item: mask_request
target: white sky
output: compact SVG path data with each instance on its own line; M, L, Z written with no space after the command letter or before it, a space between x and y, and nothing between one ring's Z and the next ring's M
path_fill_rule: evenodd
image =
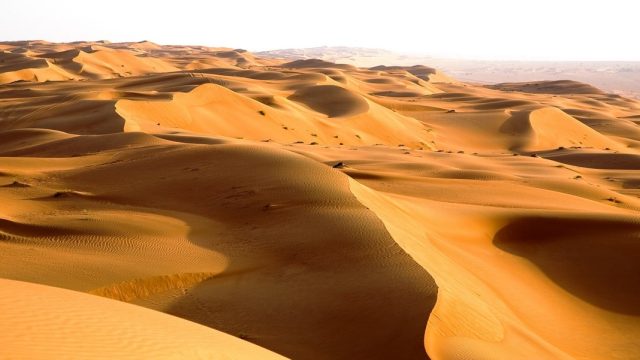
M234 0L213 1L177 0L172 1L128 0L83 1L77 0L1 0L0 5L0 41L35 39L54 41L92 40L129 41L149 40L162 44L190 44L244 48L252 51L323 46L358 46L445 57L508 60L640 60L639 38L640 34L640 2L636 0L476 0L420 0L366 1L332 0L314 1L274 0L268 1Z

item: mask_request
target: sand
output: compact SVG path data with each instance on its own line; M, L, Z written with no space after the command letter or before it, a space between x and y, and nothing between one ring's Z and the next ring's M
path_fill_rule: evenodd
M460 82L428 66L360 68L317 60L265 59L240 49L158 45L151 42L59 44L35 41L1 43L0 90L0 215L0 337L14 357L169 358L418 359L634 359L640 356L640 292L638 254L640 197L640 103L575 81L475 85Z
M568 81L578 81L586 84L575 87L571 85L573 93L580 87L587 91L593 91L594 87L620 95L640 99L640 61L550 61L502 60L479 60L455 58L442 58L412 53L399 53L381 49L368 48L323 46L312 48L281 49L260 52L256 54L265 58L308 60L331 62L361 67L394 66L415 66L415 64L426 64L435 69L436 73L431 78L443 75L463 81L482 84L515 83L519 87L527 87L535 92L544 92Z
M3 325L3 331L0 335L3 357L19 359L74 358L98 358L138 359L142 358L171 359L187 358L194 359L257 359L285 359L272 352L224 333L168 315L116 301L72 291L30 283L1 279L0 284L0 320Z

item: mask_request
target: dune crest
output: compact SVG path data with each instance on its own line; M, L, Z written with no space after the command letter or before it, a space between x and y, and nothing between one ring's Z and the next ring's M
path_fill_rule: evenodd
M0 340L15 357L152 358L435 359L636 359L640 356L639 271L637 263L640 201L640 102L570 80L486 85L464 83L428 65L358 67L316 59L262 57L239 48L161 45L148 41L126 43L21 41L0 43L0 203L0 304Z

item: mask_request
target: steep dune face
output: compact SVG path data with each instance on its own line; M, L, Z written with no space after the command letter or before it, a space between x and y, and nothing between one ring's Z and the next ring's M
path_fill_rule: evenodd
M362 144L364 140L368 142L401 143L428 146L431 137L416 120L399 115L341 87L333 85L314 86L302 88L288 98L276 96L267 104L215 84L203 84L186 94L176 93L171 101L144 101L120 100L116 105L116 112L127 121L124 131L155 131L162 129L186 130L192 132L256 140L271 140L283 143L304 142L326 144ZM296 102L306 105L300 107ZM332 115L340 117L333 120ZM409 133L408 128L415 130Z
M636 316L639 310L636 305L640 301L638 289L638 278L628 278L627 274L634 274L640 272L640 264L622 254L637 253L639 244L632 236L640 230L640 226L633 217L589 217L585 216L565 217L537 217L533 216L517 219L499 230L494 237L494 243L500 248L528 259L536 265L560 286L580 298L598 307L614 312ZM596 254L592 249L599 249Z
M119 101L116 107L119 114L135 123L138 128L152 132L160 126L187 130L199 133L206 133L240 137L248 132L254 127L258 133L262 130L254 124L261 118L260 110L267 108L260 103L220 86L213 84L204 84L185 94L176 93L171 101L146 101L124 100ZM271 122L267 132L280 130L276 122ZM235 124L225 121L230 115L237 119ZM226 129L237 127L235 135Z
M577 146L603 149L607 148L620 149L622 146L585 125L558 109L549 107L528 111L512 112L510 117L500 127L499 131L506 133L514 137L511 149L521 151L532 151L549 150L560 147L573 147Z
M263 59L241 49L157 45L151 42L54 44L40 41L0 43L0 203L0 285L0 305L13 310L0 312L1 341L20 357L156 357L348 359L635 359L639 356L640 316L637 260L640 204L638 102L570 81L478 86L457 81L428 66L361 68L319 60ZM107 300L42 285L71 289L111 299Z
M21 81L35 81L39 82L72 80L78 78L77 76L56 65L45 59L32 59L24 56L18 61L8 61L14 64L5 65L0 67L0 84L11 83Z
M70 49L64 46L49 48L43 48L41 53L36 53L31 56L20 54L20 46L4 52L0 60L0 83L9 83L19 81L35 81L39 82L68 80L73 79L85 79L108 78L139 75L153 73L175 71L179 69L162 60L133 52L129 50L123 50L94 45L88 45Z
M115 102L111 100L75 99L68 98L58 103L51 103L51 99L44 99L41 103L35 100L33 104L21 104L11 108L11 113L7 115L4 122L0 126L4 130L31 128L42 128L61 131L74 134L104 134L122 132L127 122L116 113Z
M638 225L633 211L608 210L594 202L579 202L559 195L535 202L542 197L530 187L513 187L513 205L497 205L490 192L472 191L458 201L448 197L449 203L434 201L446 185L431 180L409 179L387 172L387 177L379 178L359 175L360 181L376 189L384 189L387 194L376 192L353 181L350 186L360 201L375 212L401 246L433 275L439 287L438 302L432 313L427 329L426 346L432 358L455 359L479 358L496 359L525 358L534 353L541 358L633 358L639 349L630 333L634 333L640 323L632 304L637 303L638 285L627 275L638 272L636 262L623 254L636 252ZM535 186L557 191L568 191L550 184L539 176L528 179ZM474 188L476 181L465 179L466 187ZM353 166L370 173L363 164ZM613 356L609 349L619 349ZM560 205L564 210L551 210ZM589 339L598 338L597 344ZM492 206L477 206L484 203Z
M483 110L470 113L455 113L427 112L418 117L436 129L440 142L445 143L449 146L478 151L497 151L504 150L525 154L542 151L554 150L559 148L586 147L597 149L623 149L623 145L612 139L603 135L560 110L552 107L545 107L531 108L526 106L520 109Z
M256 343L293 358L351 358L355 356L421 358L424 354L422 340L429 307L435 301L435 289L429 275L394 243L377 219L349 193L346 176L329 167L285 151L246 145L167 145L136 138L127 151L117 146L110 160L95 157L92 165L46 172L32 187L21 190L20 195L32 194L32 212L42 211L59 213L56 217L40 215L37 223L21 217L22 211L6 215L14 222L2 224L5 254L22 251L30 245L42 248L25 263L9 262L2 265L5 276L32 281L44 275L42 268L30 266L51 257L58 261L58 275L48 277L48 284L70 287L123 300L134 301L247 338ZM82 222L66 210L74 203L83 207ZM101 273L98 266L112 266L110 273ZM123 173L129 174L126 184L117 180ZM184 287L189 288L188 296L180 295ZM85 253L98 252L87 259ZM378 313L384 307L389 314ZM39 192L51 195L35 196Z
M137 56L126 51L110 50L101 50L90 53L80 52L72 61L81 65L81 74L86 74L91 77L101 77L122 76L129 75L133 76L151 73L166 72L178 70L177 68L170 65L161 60L149 57Z

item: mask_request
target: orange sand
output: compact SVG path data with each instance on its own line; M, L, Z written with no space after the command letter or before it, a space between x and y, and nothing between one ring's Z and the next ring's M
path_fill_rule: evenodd
M0 212L0 340L15 357L250 358L339 359L634 359L640 357L640 264L635 257L640 251L640 102L604 92L586 84L569 81L481 86L462 83L426 66L359 68L317 60L264 59L239 49L169 46L150 43L88 43L58 44L36 41L0 44Z

